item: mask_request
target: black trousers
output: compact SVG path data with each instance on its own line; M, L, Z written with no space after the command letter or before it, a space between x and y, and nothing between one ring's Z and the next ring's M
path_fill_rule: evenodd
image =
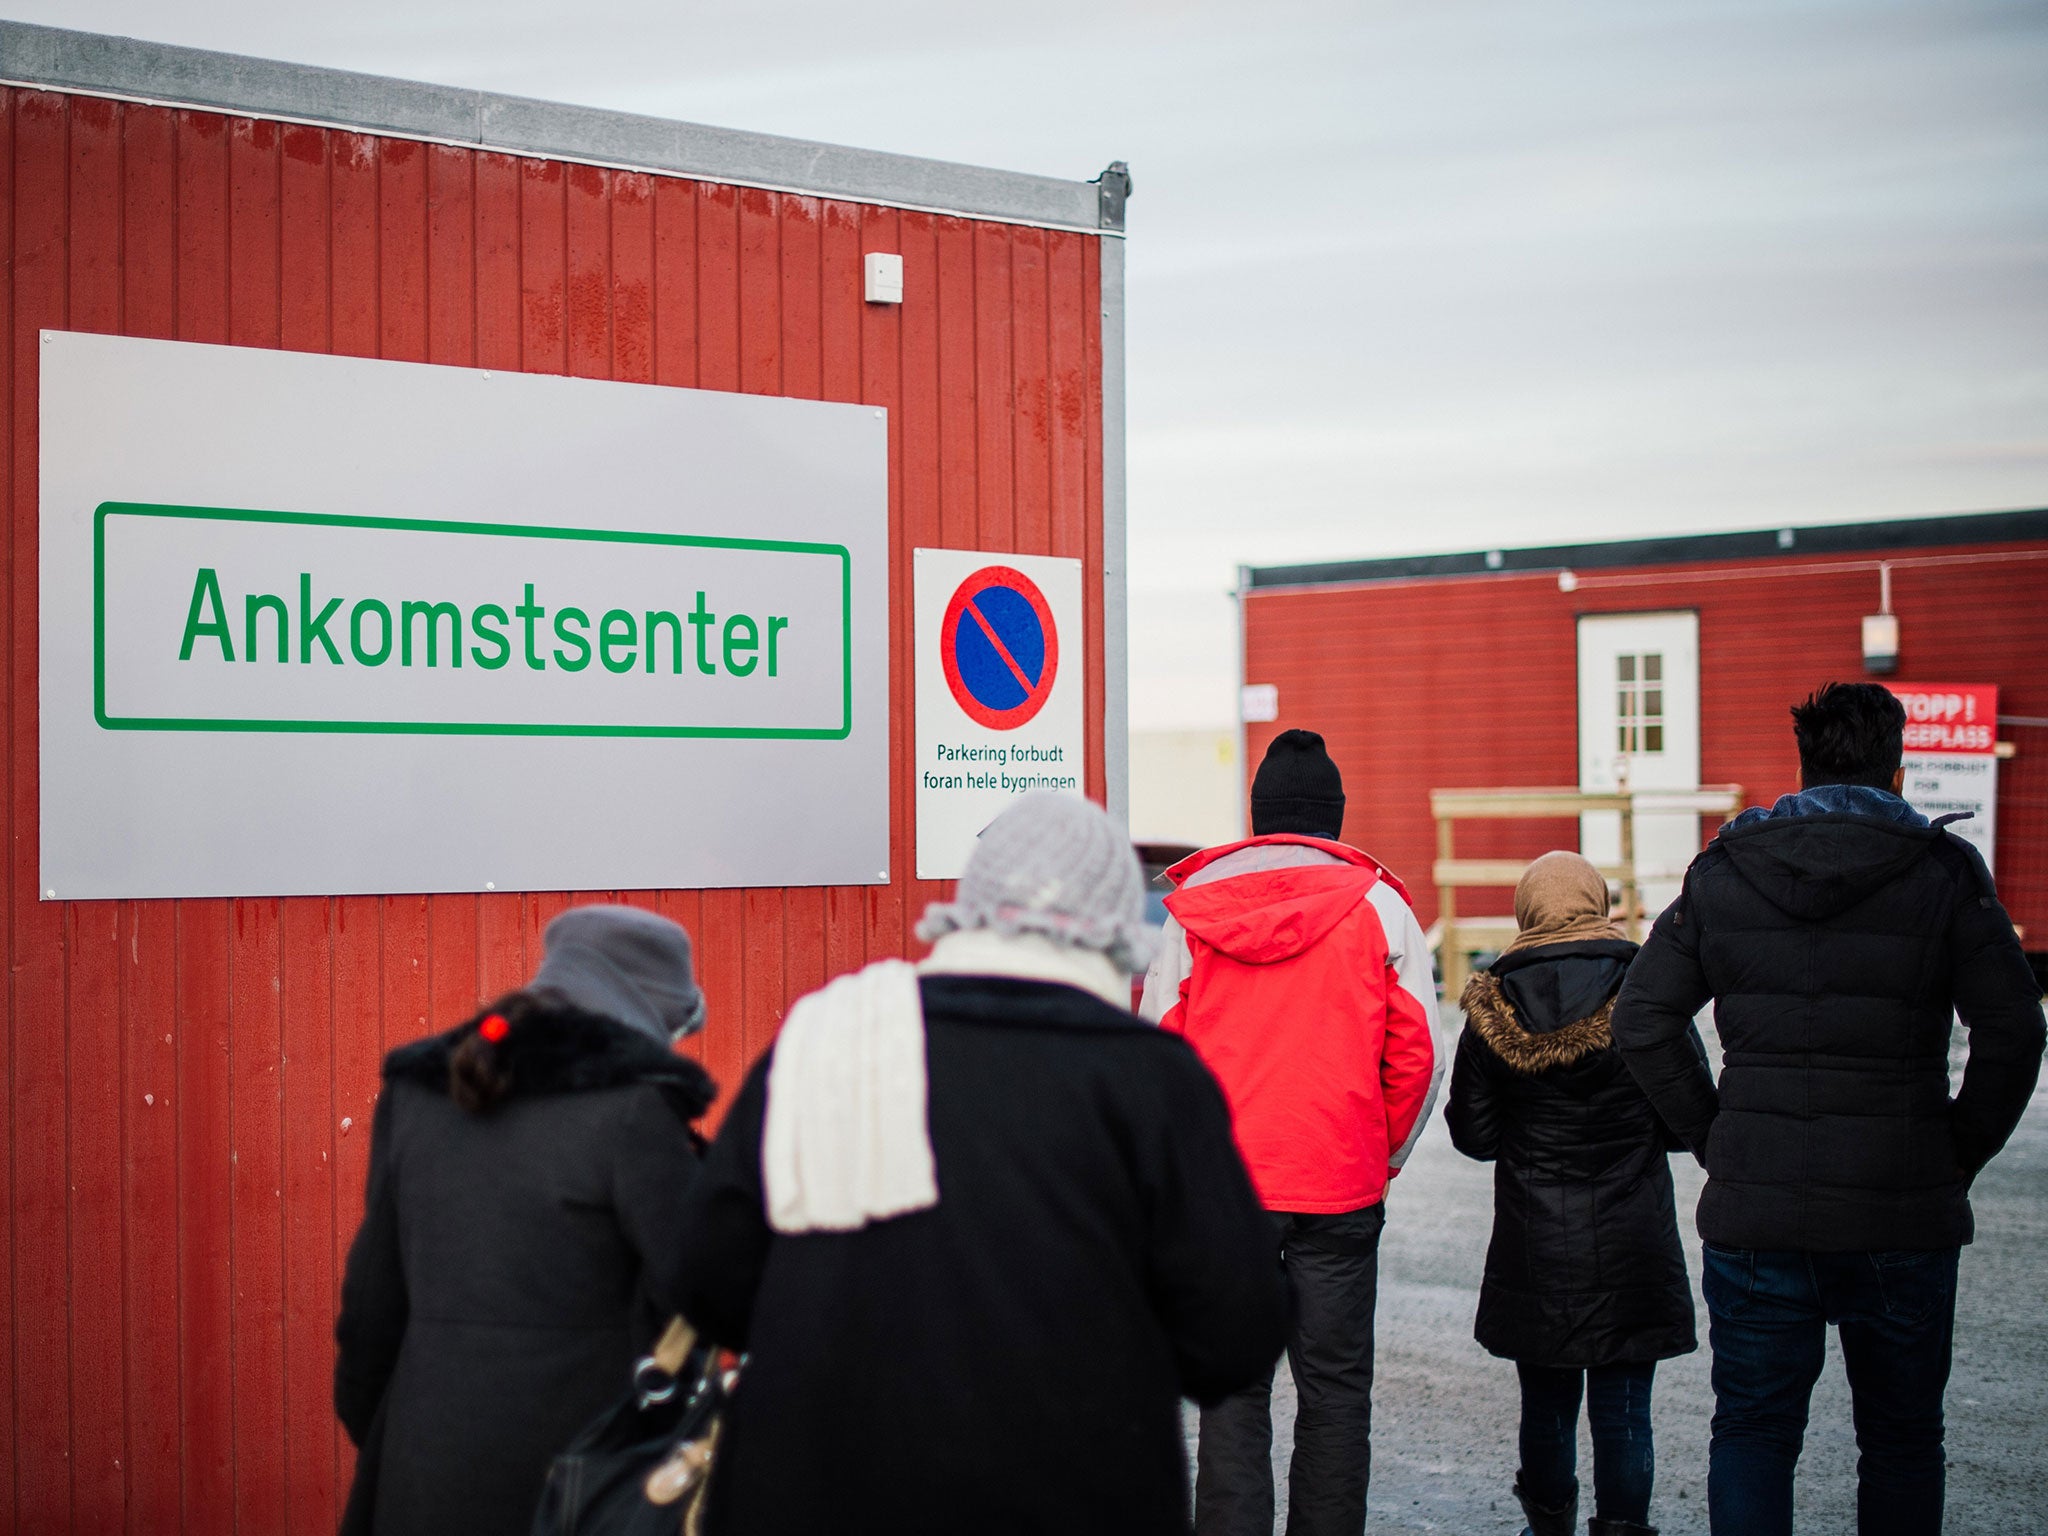
M1294 1450L1289 1470L1288 1536L1362 1536L1368 1491L1378 1245L1384 1221L1383 1203L1334 1215L1270 1212L1296 1308L1287 1351L1298 1397ZM1269 1372L1265 1380L1201 1412L1196 1485L1196 1536L1272 1536L1275 1514Z

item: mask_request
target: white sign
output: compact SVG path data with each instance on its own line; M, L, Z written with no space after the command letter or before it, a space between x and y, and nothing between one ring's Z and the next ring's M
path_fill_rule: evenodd
M1948 824L1951 831L1978 848L1988 868L1995 869L1997 760L1996 755L1997 688L1993 685L1934 685L1888 682L1883 685L1896 695L1905 709L1902 795L1915 809L1931 819L1963 813L1965 818Z
M46 331L41 349L41 815L44 894L64 898L873 883L888 877L886 419L871 407Z
M1988 868L1995 868L1997 758L1987 755L1955 754L1906 754L1901 762L1904 770L1903 796L1917 811L1931 819L1966 812L1966 818L1948 823L1948 830L1977 847Z
M1279 715L1278 687L1274 684L1246 684L1241 687L1240 702L1241 720L1245 723L1267 723L1277 720Z
M916 873L920 879L954 879L962 873L980 832L1016 797L1033 790L1085 793L1083 702L1086 649L1082 632L1082 568L1079 560L953 550L915 549Z

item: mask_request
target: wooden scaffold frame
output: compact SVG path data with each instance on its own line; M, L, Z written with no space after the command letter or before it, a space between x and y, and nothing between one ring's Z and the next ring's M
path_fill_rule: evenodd
M1512 917L1458 917L1457 888L1514 886L1529 866L1529 859L1460 859L1455 852L1455 822L1474 819L1576 819L1586 812L1617 811L1620 819L1620 857L1616 863L1596 865L1601 874L1619 887L1622 925L1631 941L1641 938L1640 875L1635 854L1635 817L1639 813L1731 814L1743 804L1742 786L1723 784L1684 789L1588 791L1573 787L1468 788L1432 790L1430 807L1437 824L1437 856L1432 875L1438 890L1438 920L1430 932L1439 957L1444 996L1453 1001L1461 996L1470 970L1469 957L1478 950L1503 948L1516 932Z

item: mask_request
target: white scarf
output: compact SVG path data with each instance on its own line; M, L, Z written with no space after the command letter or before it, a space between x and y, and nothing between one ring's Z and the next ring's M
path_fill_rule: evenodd
M937 1204L938 1194L928 1128L923 1019L915 969L906 962L887 960L839 978L795 1004L778 1038L768 1080L762 1163L769 1224L778 1232L845 1231Z
M1038 935L1006 936L985 929L946 934L920 967L892 959L875 963L799 1000L778 1037L768 1079L762 1162L768 1220L777 1232L844 1231L937 1205L939 1193L929 1131L924 1024L918 986L918 973L1004 976L1072 985L1120 1007L1129 1007L1129 979L1101 953L1064 946Z

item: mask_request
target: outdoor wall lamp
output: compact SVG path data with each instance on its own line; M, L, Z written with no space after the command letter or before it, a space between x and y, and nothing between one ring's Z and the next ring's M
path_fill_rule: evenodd
M1890 562L1881 562L1879 566L1880 582L1880 612L1862 618L1862 646L1864 665L1867 674L1888 675L1896 672L1899 649L1899 622L1891 609Z

